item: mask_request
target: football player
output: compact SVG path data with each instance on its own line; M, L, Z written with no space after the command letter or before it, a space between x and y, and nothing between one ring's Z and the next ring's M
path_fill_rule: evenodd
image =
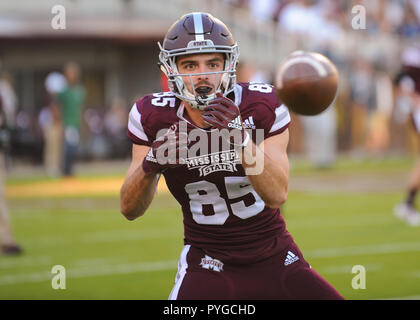
M288 144L290 116L286 107L280 104L271 85L256 83L237 83L235 72L239 51L231 33L224 23L207 13L196 12L184 15L170 27L160 48L160 63L169 80L170 91L147 95L135 103L129 114L128 135L133 143L132 161L121 189L121 211L127 219L133 220L143 215L152 201L160 174L164 175L169 190L182 207L184 227L184 248L180 255L175 283L169 299L343 299L341 295L309 266L287 229L279 208L286 201L288 193L289 165L286 149Z

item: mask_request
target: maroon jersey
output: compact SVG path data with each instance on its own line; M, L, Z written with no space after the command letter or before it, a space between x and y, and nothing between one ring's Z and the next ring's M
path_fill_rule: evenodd
M169 190L181 205L183 213L185 243L200 248L210 256L226 262L239 263L256 262L267 258L281 251L293 240L287 231L279 210L267 207L250 183L237 154L234 150L220 149L188 158L185 165L167 169L163 173ZM262 133L262 139L282 133L290 124L290 116L286 107L280 104L271 85L251 83L238 83L230 97L239 106L243 123L248 130ZM182 102L169 91L145 96L135 103L130 112L128 127L128 135L133 143L150 146L160 130L168 128L173 124L184 123L189 132L197 127L189 122ZM212 130L200 129L210 136ZM258 134L252 134L253 140L257 139Z

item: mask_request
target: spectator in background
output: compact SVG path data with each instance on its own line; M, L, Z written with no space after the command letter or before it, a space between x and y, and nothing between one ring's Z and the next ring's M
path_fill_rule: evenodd
M389 122L391 117L394 99L393 94L393 84L389 75L386 71L385 66L379 58L377 63L374 81L375 86L374 91L376 96L375 101L376 105L369 120L366 146L367 152L373 155L377 155L384 151L388 145L390 137L389 134Z
M305 147L309 161L311 162L313 166L319 169L326 169L333 166L337 157L337 132L336 109L334 104L320 114L315 116L301 116L299 117L304 129Z
M414 3L419 1L414 1L412 2L407 2L406 6L405 7L405 17L401 25L399 26L398 31L403 37L415 37L420 35L420 18L417 14L417 10L419 10L420 5L415 5Z
M414 13L417 18L418 23L420 23L420 2L417 0L410 0L411 7Z
M79 83L80 73L80 69L78 64L74 62L70 62L65 65L64 72L67 82L67 86L58 96L59 107L64 131L64 151L63 176L68 177L73 176L74 172L74 163L76 159L80 137L81 117L85 96L85 88Z
M126 134L128 119L128 112L126 108L126 102L121 98L114 98L110 107L105 115L104 121L105 131L107 136L107 140L111 146L111 157L125 156L129 155L126 150L130 150L130 142L127 138Z
M46 103L39 115L39 122L43 132L44 138L44 163L47 174L51 177L57 177L60 173L61 152L62 146L62 128L60 119L60 115L57 104L57 94L65 89L67 85L65 77L61 73L53 72L46 77L45 86L47 92Z
M292 46L294 49L316 51L321 52L326 50L339 39L343 37L344 31L337 15L337 4L330 1L325 1L319 2L312 0L301 0L290 2L284 5L279 12L277 20L277 25L278 31L286 34L288 47Z
M268 21L271 21L275 18L272 13L277 11L277 6L279 6L281 2L280 0L249 0L249 8L256 22L256 23L260 23Z
M279 15L278 20L278 24L279 30L288 32L289 33L297 35L308 35L316 31L320 30L319 26L321 18L316 9L314 0L298 0L289 3L283 8Z
M9 214L6 202L4 188L4 177L5 169L4 142L0 146L0 244L2 255L13 255L22 253L22 249L15 241L13 236L9 219ZM16 108L16 97L11 84L6 74L0 74L0 130L2 134L6 139L9 135L8 130L14 125ZM7 143L7 139L3 141Z
M101 106L97 106L95 107L89 107L84 113L84 118L86 125L87 123L88 131L90 136L88 140L88 147L89 153L94 159L98 159L106 157L109 153L109 143L105 136L105 130L103 110L104 108Z
M384 3L384 9L383 13L384 17L384 23L385 29L384 27L383 31L391 33L395 33L400 25L403 23L405 12L404 1L402 0L398 0L396 1L388 1Z
M352 70L350 74L350 83L352 110L352 117L351 115L352 126L351 130L353 147L357 151L364 151L365 143L369 120L371 114L374 107L375 92L374 83L374 71L370 62L362 57L354 57Z
M406 98L408 97L412 108L411 112L412 122L420 140L420 47L412 46L406 48L403 53L403 69L397 79L400 89ZM411 173L409 178L407 191L405 200L397 205L394 209L394 214L399 218L405 221L412 226L420 226L420 213L416 210L415 201L420 185L420 161L418 160Z

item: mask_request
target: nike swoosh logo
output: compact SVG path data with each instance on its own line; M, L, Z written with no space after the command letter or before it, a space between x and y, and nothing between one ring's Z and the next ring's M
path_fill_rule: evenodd
M250 186L250 184L240 184L239 186L240 188L244 188Z

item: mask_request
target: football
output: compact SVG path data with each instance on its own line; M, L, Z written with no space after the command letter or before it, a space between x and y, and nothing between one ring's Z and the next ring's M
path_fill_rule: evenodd
M329 107L334 101L337 94L339 77L337 69L333 63L328 58L321 54L313 52L296 51L285 58L278 67L275 82L276 91L279 98L291 111L301 115L315 115L319 114Z

